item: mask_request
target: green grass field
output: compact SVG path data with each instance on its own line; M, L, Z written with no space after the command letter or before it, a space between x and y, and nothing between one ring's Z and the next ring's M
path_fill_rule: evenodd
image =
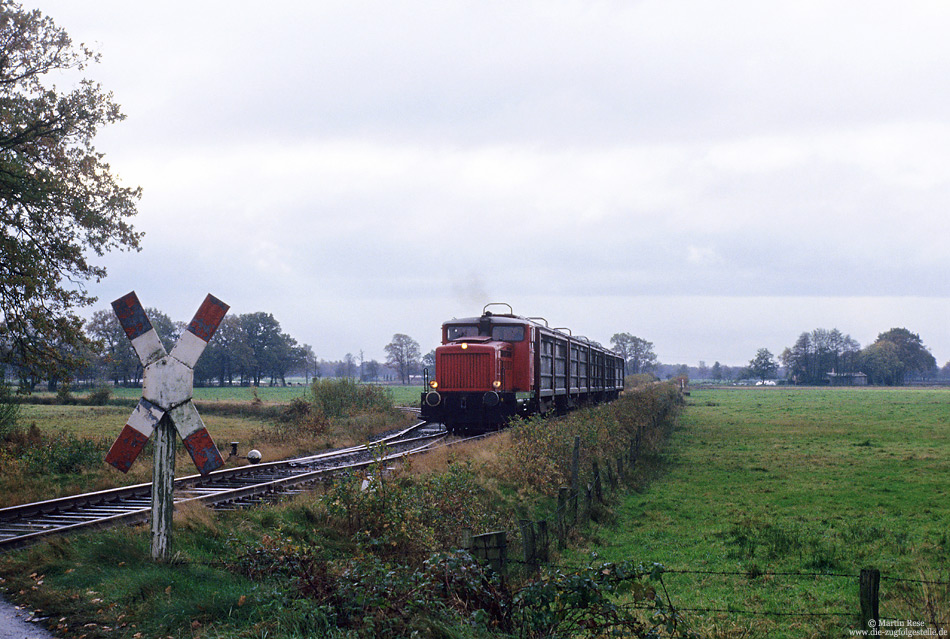
M684 609L712 609L728 612L692 611L685 615L705 636L838 637L857 627L859 570L874 567L882 571L881 615L890 619L928 622L946 628L950 618L950 587L918 582L950 580L950 390L912 389L846 389L750 388L694 391L653 483L643 493L626 496L619 510L619 527L601 527L594 536L600 543L585 550L596 552L601 560L659 562L673 570L739 573L727 575L670 573L664 579L673 603ZM584 560L582 551L567 560ZM761 613L796 613L789 617Z
M256 395L263 403L289 403L292 399L306 395L309 390L309 385L301 384L300 385L268 387L264 386L258 388L237 386L215 387L195 387L194 396L197 401L225 401L232 402L253 401ZM421 386L384 385L392 395L397 405L405 405L418 406L422 390ZM113 391L113 397L122 399L137 400L141 395L141 388L131 388L115 387ZM86 393L77 393L81 398Z
M288 403L293 399L306 394L309 388L306 384L297 386L253 387L244 386L216 387L194 387L194 396L196 400L205 401L253 401L255 396L265 403ZM128 388L116 387L114 391L114 396L120 398L138 399L141 395L141 388Z

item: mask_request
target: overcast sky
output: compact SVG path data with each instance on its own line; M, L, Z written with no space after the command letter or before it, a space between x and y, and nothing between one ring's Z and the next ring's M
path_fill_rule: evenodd
M107 255L109 277L91 289L102 307L133 288L144 303L187 321L208 291L232 305L232 313L271 311L289 333L327 360L349 353L380 359L394 333L408 333L427 351L437 345L442 320L479 314L485 302L508 302L521 315L540 316L606 344L619 331L650 339L663 363L746 364L762 346L777 355L804 331L835 327L867 346L881 332L900 325L920 334L941 365L950 358L950 215L950 4L942 1L559 1L237 1L29 0L74 37L101 52L103 60L85 74L113 92L128 119L101 132L96 143L124 184L144 188L135 226L145 233L142 252Z

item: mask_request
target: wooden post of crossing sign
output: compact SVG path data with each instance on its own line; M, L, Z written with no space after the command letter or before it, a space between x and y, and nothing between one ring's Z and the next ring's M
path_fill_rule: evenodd
M193 368L228 310L229 306L209 294L171 352L167 353L135 293L131 292L111 304L143 367L143 395L124 428L106 456L106 461L123 472L127 472L144 447L152 433L156 432L152 496L152 557L164 561L170 554L170 537L172 522L176 429L201 474L205 475L223 465L223 460L193 403Z
M174 487L176 440L175 428L167 413L156 425L154 433L154 451L152 485L151 522L151 553L154 560L166 561L171 556L171 534L173 525L174 505Z

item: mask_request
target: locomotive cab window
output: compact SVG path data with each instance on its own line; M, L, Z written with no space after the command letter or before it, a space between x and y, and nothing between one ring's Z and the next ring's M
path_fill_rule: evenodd
M524 340L525 334L525 327L522 325L515 325L511 326L505 325L497 325L492 328L492 339L496 341L513 342L519 342Z
M478 336L478 330L477 326L471 325L448 325L446 329L447 340L451 341L465 337L473 337Z

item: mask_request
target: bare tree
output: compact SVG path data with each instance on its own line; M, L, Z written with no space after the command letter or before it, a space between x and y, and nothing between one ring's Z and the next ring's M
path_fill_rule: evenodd
M652 371L658 364L657 356L653 351L653 343L627 333L618 333L611 337L610 341L613 346L613 350L626 360L626 374L638 374Z
M319 370L318 361L311 345L305 344L302 347L302 359L303 369L305 373L305 382L309 385L311 377L317 377L317 371Z
M404 384L409 384L409 377L414 368L418 367L419 362L421 355L421 350L419 344L413 339L407 335L403 334L395 334L392 340L385 348L387 355L387 364L398 372Z

